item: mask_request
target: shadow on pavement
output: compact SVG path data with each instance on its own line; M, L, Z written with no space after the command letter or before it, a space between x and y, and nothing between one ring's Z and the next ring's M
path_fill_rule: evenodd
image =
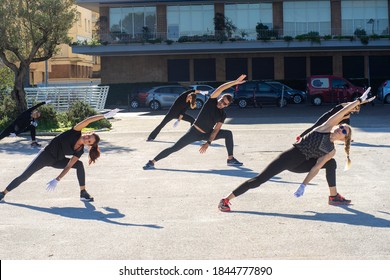
M96 211L96 207L91 204L87 202L84 202L86 208L76 207L52 207L48 208L36 206L17 203L3 202L6 204L10 205L29 209L42 212L69 218L75 219L94 220L100 221L117 225L125 226L144 227L156 229L162 229L163 227L157 225L149 224L139 224L123 223L111 220L112 219L117 219L125 217L125 214L120 213L118 209L107 207L102 208L109 213L104 213L100 211Z
M390 220L388 220L376 217L374 215L365 213L361 211L351 208L347 206L337 206L342 208L351 213L344 214L338 213L320 213L312 211L305 211L308 213L312 213L313 215L286 214L280 213L272 213L252 211L232 211L227 213L247 214L263 216L280 217L295 219L307 220L314 221L319 221L337 223L353 225L358 226L362 226L382 228L390 228Z

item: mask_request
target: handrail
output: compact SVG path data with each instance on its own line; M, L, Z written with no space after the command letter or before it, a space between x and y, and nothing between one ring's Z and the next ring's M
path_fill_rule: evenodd
M74 102L78 101L82 101L90 105L94 109L98 111L104 110L105 105L109 89L109 86L67 86L65 87L43 87L25 88L27 104L29 108L30 107L37 103L49 100L51 100L51 104L54 105L56 111L62 112L64 111L68 111L70 107Z

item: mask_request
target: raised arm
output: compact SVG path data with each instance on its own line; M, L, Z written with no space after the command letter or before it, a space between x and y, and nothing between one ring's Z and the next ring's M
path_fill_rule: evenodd
M355 100L355 101L347 103L347 105L342 109L329 118L322 126L319 130L320 131L329 131L335 126L341 122L345 115L346 115L355 110L355 107L363 103L363 102L366 103L366 101L369 91L370 93L371 88L369 87L362 95L362 96ZM371 101L374 99L368 99Z
M114 116L119 110L120 109L115 109L103 114L95 115L87 118L74 126L74 130L79 131L80 131L91 123L99 120L105 118L110 118Z
M227 82L221 85L211 94L210 98L216 98L225 90L235 85L241 84L246 82L244 80L246 77L247 76L243 74L235 80L233 81Z

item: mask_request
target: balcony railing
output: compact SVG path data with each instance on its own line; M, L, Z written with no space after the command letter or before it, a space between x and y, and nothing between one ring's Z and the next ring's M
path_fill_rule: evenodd
M176 34L161 32L140 33L130 34L118 32L102 33L98 35L98 39L91 42L79 42L75 45L91 45L96 44L100 45L113 44L147 43L174 42L195 42L218 41L235 41L240 40L244 41L263 40L295 40L300 41L315 36L321 39L349 39L365 37L376 39L383 38L389 38L389 27L378 34L362 29L357 29L353 32L346 32L339 29L335 29L327 31L309 31L306 33L299 33L296 31L290 31L274 29L266 30L262 30L259 32L253 29L241 30L236 30L235 32L229 33L225 31L205 32L198 31L190 32L183 32Z

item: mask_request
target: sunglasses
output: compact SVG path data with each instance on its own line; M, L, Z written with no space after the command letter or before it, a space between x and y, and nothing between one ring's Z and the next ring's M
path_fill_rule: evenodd
M347 131L344 126L340 125L339 128L341 129L342 133L342 134L347 135Z

